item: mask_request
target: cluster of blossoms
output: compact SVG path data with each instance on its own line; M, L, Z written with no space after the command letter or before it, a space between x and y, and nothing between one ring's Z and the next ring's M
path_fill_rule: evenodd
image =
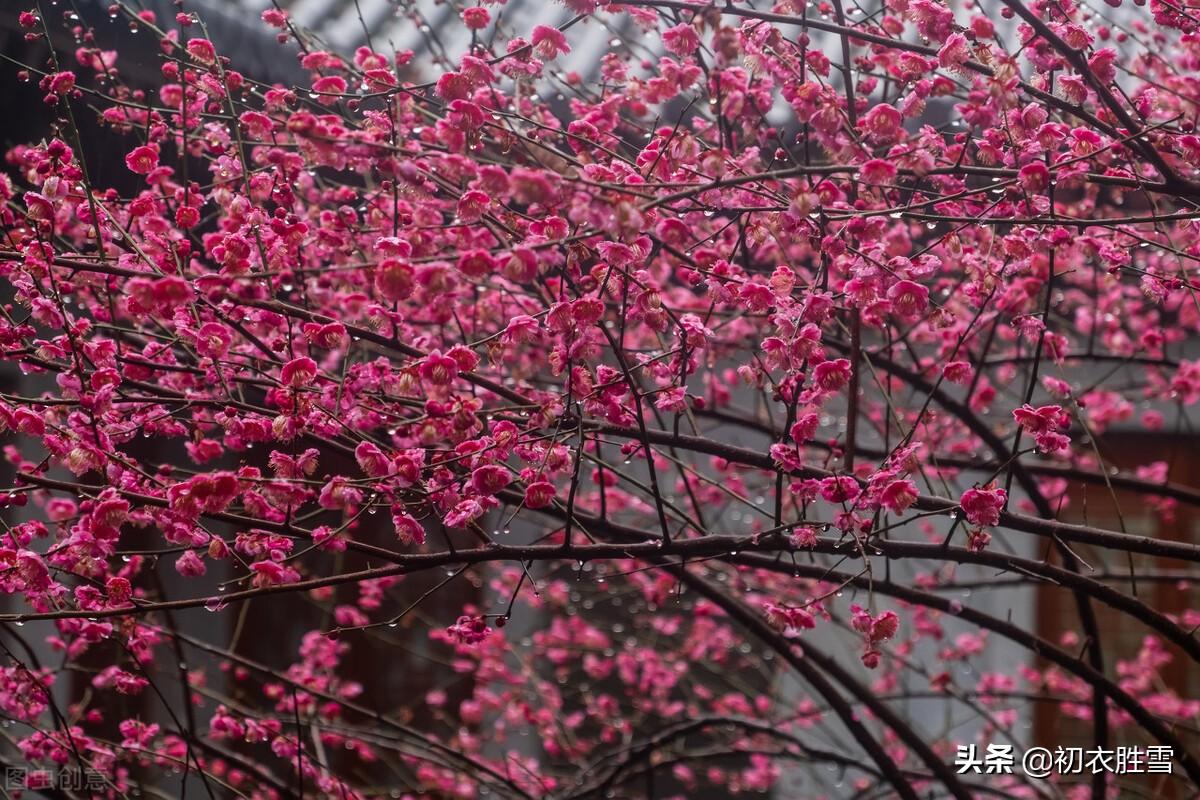
M2 745L31 767L85 769L113 799L138 790L266 798L683 796L781 791L804 796L864 795L1045 797L1046 784L1011 773L984 787L952 772L944 755L965 737L1025 739L1039 703L1084 722L1098 747L1118 733L1175 749L1170 792L1200 788L1199 705L1174 673L1198 665L1197 544L1130 525L1120 507L1148 508L1167 525L1200 499L1180 478L1188 447L1121 448L1122 431L1186 431L1200 392L1198 269L1200 258L1200 26L1189 4L885 0L869 15L838 3L565 0L563 23L513 31L494 2L455 9L471 40L465 52L433 56L371 45L334 53L274 7L261 20L298 68L296 85L263 83L222 52L187 9L168 20L116 1L108 30L65 10L22 10L15 19L37 60L4 77L36 89L50 118L44 138L8 149L0 179L1 452L12 483L1 492L0 590L5 596L0 712L12 725ZM986 602L949 599L978 584L1073 602L1056 627L1024 630ZM578 40L619 25L635 33L582 75L564 67ZM980 723L939 730L900 711L928 694ZM389 683L401 652L437 663L429 686ZM123 45L158 56L157 80L126 78ZM1102 799L1117 786L1054 775L1054 793ZM1115 625L1139 629L1139 650L1107 639ZM1137 591L1140 580L1175 587L1170 599ZM73 55L53 50L63 30L78 44Z

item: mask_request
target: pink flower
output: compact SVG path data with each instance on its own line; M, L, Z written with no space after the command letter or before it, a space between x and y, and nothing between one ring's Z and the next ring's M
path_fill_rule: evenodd
M200 215L199 210L192 206L183 205L177 208L175 214L176 223L180 228L189 229L196 226L200 220Z
M1018 180L1023 189L1027 192L1034 194L1043 192L1050 184L1050 172L1046 164L1040 161L1033 161L1020 168L1018 175Z
M457 263L457 267L463 274L473 278L480 278L492 274L496 268L496 261L487 250L470 250L460 254Z
M424 526L412 516L402 510L398 511L394 509L392 518L397 537L402 543L423 545L426 539Z
M347 81L341 76L332 75L319 78L312 83L312 91L319 95L318 102L327 105L332 105L340 99L339 95L344 95L347 89Z
M533 29L531 37L535 55L539 58L545 60L551 60L561 53L569 53L570 49L562 32L555 28L537 24Z
M940 2L933 0L911 0L908 7L909 16L915 21L918 30L923 37L938 42L946 41L951 34L955 23L953 12Z
M105 589L111 606L122 606L128 603L133 596L132 587L128 579L124 577L114 576L107 580Z
M239 487L237 478L232 472L223 471L196 475L184 482L172 485L167 490L167 497L170 508L185 517L194 518L202 513L216 513L224 511L237 496Z
M792 531L789 537L792 544L798 548L811 548L816 546L819 542L818 529L812 526L803 525L796 528Z
M1014 420L1025 430L1033 435L1038 450L1044 453L1054 453L1069 446L1070 438L1058 432L1069 424L1069 417L1059 405L1049 405L1036 408L1026 404L1013 411Z
M662 31L663 46L670 52L681 57L689 56L700 47L700 38L693 26L684 22Z
M996 488L994 484L989 484L985 487L968 489L960 499L960 506L968 522L974 525L983 526L993 526L999 524L1001 512L1007 500L1007 494L1004 489Z
M180 575L187 577L196 577L203 576L206 572L206 565L195 551L188 549L175 562L175 568Z
M186 50L193 58L202 63L207 64L213 64L216 60L216 53L215 48L210 40L199 38L189 39L186 45Z
M325 349L338 349L346 343L347 333L345 326L339 322L332 322L324 324L313 322L306 322L302 329L305 339L312 345Z
M862 119L860 125L869 138L880 143L887 144L895 141L903 134L901 111L890 105L883 102L872 107Z
M259 587L297 582L301 576L295 569L274 561L264 560L250 564L250 569L256 574L251 582L253 586Z
M812 614L800 607L789 607L767 602L762 605L770 624L778 629L787 637L792 638L800 635L803 630L815 628L815 620Z
M789 431L789 435L794 442L798 444L803 444L813 440L819 425L819 415L814 412L799 415L797 420L792 426Z
M899 628L899 617L890 609L875 616L856 604L851 606L851 627L863 635L865 649L861 659L868 669L877 668L882 654L877 646L895 637Z
M913 320L918 318L926 312L928 305L928 288L909 280L901 280L891 286L888 292L888 298L891 302L893 311L901 318L907 320Z
M351 514L360 504L363 498L363 490L349 483L348 479L342 476L335 476L321 487L318 497L318 503L321 507L329 509L339 509Z
M1110 84L1116 79L1116 72L1115 65L1118 55L1116 50L1110 47L1106 47L1095 51L1088 61L1088 65L1102 83Z
M466 222L478 221L486 213L491 202L491 198L484 192L476 190L471 190L463 194L458 203L457 210L460 220Z
M222 740L227 739L237 741L242 740L245 734L245 726L234 717L225 706L221 705L216 708L209 722L209 735L216 740Z
M822 479L820 483L820 492L823 499L832 503L843 503L854 500L862 491L856 479L847 475L841 476L834 476Z
M538 263L536 255L527 248L516 248L502 262L502 272L506 278L518 283L527 283L533 281L538 273Z
M837 359L822 362L815 367L813 374L816 386L825 392L834 392L840 390L849 382L851 375L851 365L849 359Z
M570 31L629 25L577 74L571 34L549 9L522 25L499 0L473 0L444 7L447 49L395 50L385 34L346 47L309 41L283 10L266 10L263 28L305 75L277 82L243 74L247 53L221 54L204 35L203 10L133 11L118 25L161 52L151 75L120 76L129 61L75 20L79 42L59 42L60 20L11 9L34 61L12 70L45 105L51 126L6 146L0 185L0 353L10 385L0 395L0 449L10 485L0 488L0 594L45 665L0 662L0 717L19 722L10 749L47 781L79 752L120 789L126 774L190 760L178 727L142 722L116 692L147 693L140 667L175 655L163 600L208 607L218 649L240 613L228 596L258 587L253 611L288 624L257 626L273 675L234 661L188 671L197 703L218 677L237 708L206 703L197 724L238 756L216 776L245 797L266 797L294 771L314 795L344 797L396 747L342 724L394 703L360 668L374 637L406 645L429 624L446 672L410 711L435 717L444 757L399 754L428 796L471 796L482 791L463 758L479 758L516 794L568 793L574 765L595 763L640 734L646 718L731 717L812 733L828 713L818 697L789 705L747 680L714 687L701 671L769 673L764 653L720 604L689 593L658 562L722 584L800 654L826 620L849 631L851 648L828 651L849 669L876 668L868 689L882 698L930 685L951 705L956 684L974 693L997 726L1012 727L1017 713L1001 695L1025 689L1060 700L1058 711L1087 721L1092 690L1072 659L964 681L952 665L980 652L989 621L932 598L956 581L953 553L886 552L911 592L886 611L887 594L840 576L901 522L937 547L951 526L960 546L988 561L993 537L1035 529L1031 500L1007 495L987 444L999 435L1039 465L1036 487L1062 520L1089 495L1063 465L1098 481L1108 462L1069 437L1086 430L1108 456L1142 433L1119 486L1164 523L1157 550L1179 555L1189 464L1171 455L1170 433L1200 394L1200 308L1192 298L1200 224L1189 212L1200 175L1200 134L1192 111L1200 80L1200 25L1185 2L1124 3L1119 27L1078 3L1025 3L1066 50L1014 15L942 0L890 0L856 24L848 65L837 36L802 32L803 3L562 1L583 18ZM784 790L787 754L772 747L729 763L671 765L681 795ZM1196 718L1200 703L1168 691L1161 674L1179 632L1159 624L1162 641L1111 667L1133 698L1166 722ZM881 745L905 768L914 742L872 723ZM1200 609L1167 609L1189 630L1200 625ZM53 122L72 113L97 119L77 132ZM560 677L587 677L595 692L562 689ZM539 624L507 636L508 613ZM93 679L75 680L73 664L94 664ZM47 715L61 699L65 730ZM945 730L929 746L954 749Z
M880 495L880 505L893 513L903 513L915 502L918 497L917 487L911 480L903 479L890 482L883 490Z
M12 415L12 427L19 432L31 436L43 436L46 431L46 425L41 416L29 409L21 407L15 410Z
M517 315L510 319L501 338L502 343L507 345L537 341L541 335L540 325L536 319L528 315Z
M313 359L306 357L300 357L287 362L282 368L280 374L280 380L282 384L295 388L311 383L317 375L317 366Z
M435 350L422 362L419 368L419 373L422 379L436 386L445 386L451 384L458 375L459 367L454 358Z
M942 375L948 382L964 386L966 386L970 384L974 371L970 363L965 361L955 361L944 364Z
M492 629L486 624L486 620L481 616L472 616L464 615L459 617L456 623L447 629L447 633L453 641L470 646L480 643L492 633Z
M414 271L411 265L397 259L389 258L381 262L376 272L375 285L381 296L390 301L395 302L405 300L411 295L415 285Z
M556 490L552 484L546 481L535 481L528 485L525 492L524 502L526 506L532 509L536 509L543 508L551 504L556 494Z
M145 678L125 671L117 666L113 665L105 668L93 678L92 685L97 688L104 689L115 689L119 694L136 695L149 685L149 681Z
M471 499L460 501L442 520L446 526L452 528L460 528L465 527L471 522L479 518L485 512L482 506L477 500Z
M768 450L774 464L780 469L789 472L795 472L803 469L803 462L795 445L786 443L773 443Z
M968 548L975 552L981 552L987 548L991 541L991 535L985 530L980 528L971 530L968 536Z
M366 69L364 76L368 83L371 90L377 92L385 91L396 87L399 83L398 79L391 70L382 68Z
M202 325L196 335L196 349L198 353L209 358L216 359L224 358L233 340L231 329L220 323L208 322Z
M1035 408L1027 403L1021 407L1013 411L1013 418L1023 429L1032 434L1037 434L1060 428L1066 423L1061 405L1048 405Z
M420 449L403 451L395 456L394 463L397 484L403 488L415 485L420 482L425 459L425 451Z
M480 30L486 28L492 19L487 9L478 6L465 9L462 11L461 16L467 27L473 30Z
M872 625L871 632L871 638L875 641L885 641L894 638L898 631L900 622L897 615L894 611L888 610L878 615Z
M480 495L492 495L501 490L511 482L511 477L508 469L500 465L485 465L475 469L472 473L470 479L471 488Z
M687 409L687 390L683 387L673 387L659 393L655 400L655 407L661 410L676 413L684 413Z
M959 68L969 60L970 54L970 49L966 38L961 33L954 33L949 36L938 54L939 65L944 68L953 69Z
M464 74L456 72L446 72L438 79L436 85L436 94L444 100L467 99L470 88L470 81Z
M31 219L37 221L52 221L54 218L54 205L44 196L35 192L26 192L23 196L27 211L27 216Z
M391 471L391 463L381 450L374 443L363 441L355 448L355 458L360 467L366 475L373 477L383 477L389 475Z
M894 164L883 159L873 159L863 163L860 167L860 175L865 182L873 184L891 183L899 171Z
M50 95L61 97L73 91L76 84L76 75L70 71L59 71L48 76L45 82Z
M157 145L142 145L129 152L126 156L125 161L127 168L134 173L145 175L149 173L158 165L159 152Z

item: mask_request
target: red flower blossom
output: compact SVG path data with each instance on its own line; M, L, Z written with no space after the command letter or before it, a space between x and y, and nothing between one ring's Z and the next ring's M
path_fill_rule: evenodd
M1007 493L1004 489L996 488L993 483L985 487L968 489L960 499L960 506L967 521L973 525L986 526L994 526L999 524L1000 514L1007 500Z

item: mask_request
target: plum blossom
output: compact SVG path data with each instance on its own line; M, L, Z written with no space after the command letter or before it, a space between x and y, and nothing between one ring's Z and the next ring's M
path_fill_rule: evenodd
M570 53L570 48L562 32L555 28L538 24L533 29L531 38L534 51L538 58L545 60L552 60L560 54Z
M0 566L7 648L0 656L0 713L15 724L3 746L28 770L27 792L51 788L60 768L83 763L113 796L197 777L249 798L290 792L339 800L406 791L424 796L636 794L647 776L645 742L677 795L767 794L824 766L790 762L764 730L851 765L847 792L966 795L940 756L1018 722L1022 695L1126 739L1167 745L1200 711L1179 677L1196 659L1195 549L1172 532L1191 512L1189 407L1200 400L1195 258L1200 252L1200 135L1194 128L1200 27L1178 3L1123 4L1118 26L1084 4L951 4L938 0L890 0L871 14L821 5L798 27L804 4L565 1L566 17L523 20L484 0L427 20L437 41L408 50L364 4L360 43L326 48L281 8L261 13L261 59L223 49L203 9L113 10L120 24L14 8L9 95L46 106L6 148L0 183L0 356L11 379L0 394L0 447L7 467ZM1054 584L1077 596L1051 636L955 598L1000 570L998 609ZM410 673L416 660L443 668L432 684L395 702L367 672ZM1167 526L1155 535L1096 511L1109 487ZM1012 796L1079 793L1078 780L1010 774L995 786ZM798 697L755 679L808 665L837 685ZM1046 545L1081 555L1052 563L999 545L1050 532ZM1175 745L1177 795L1195 795L1200 760ZM942 728L906 724L915 697L964 723ZM1133 581L1097 581L1082 560L1134 564ZM1150 636L1126 654L1110 639L1127 616ZM307 75L278 82L259 68L278 56ZM1180 602L1132 589L1144 577ZM999 672L962 669L985 653ZM377 709L409 732L388 735Z
M969 488L961 497L959 503L964 516L969 523L979 526L994 526L1000 523L1000 514L1007 501L1007 492L1001 488L996 488L993 483L986 486Z
M465 615L459 617L456 623L448 628L447 632L453 640L467 646L475 645L483 641L492 633L492 628L486 625L486 620L480 616L469 616Z
M844 387L849 381L851 376L851 367L849 359L837 359L830 361L825 361L817 365L814 370L814 381L821 390L829 392L837 391Z
M783 632L785 636L792 637L798 636L803 630L815 628L815 617L804 609L797 607L784 607L768 602L763 607L769 622Z
M1033 435L1038 450L1044 453L1054 453L1070 445L1070 438L1058 432L1069 424L1069 417L1059 405L1048 405L1035 408L1027 404L1013 411L1013 418L1023 430Z
M888 610L875 615L855 604L850 606L851 616L851 627L862 635L864 640L864 652L861 657L863 664L869 669L874 669L879 666L881 655L879 645L894 638L899 629L899 617L894 611Z
M158 148L154 145L143 145L129 152L124 159L128 170L141 175L149 174L158 164L159 156Z
M280 371L280 380L284 385L295 388L308 385L317 375L317 365L311 358L301 357L287 362Z
M689 56L700 47L700 39L693 26L685 23L681 23L662 31L662 37L665 48L670 52L681 57Z
M902 132L901 124L902 118L900 113L895 107L884 103L873 106L862 120L862 127L869 137L882 144L888 144L896 141Z

